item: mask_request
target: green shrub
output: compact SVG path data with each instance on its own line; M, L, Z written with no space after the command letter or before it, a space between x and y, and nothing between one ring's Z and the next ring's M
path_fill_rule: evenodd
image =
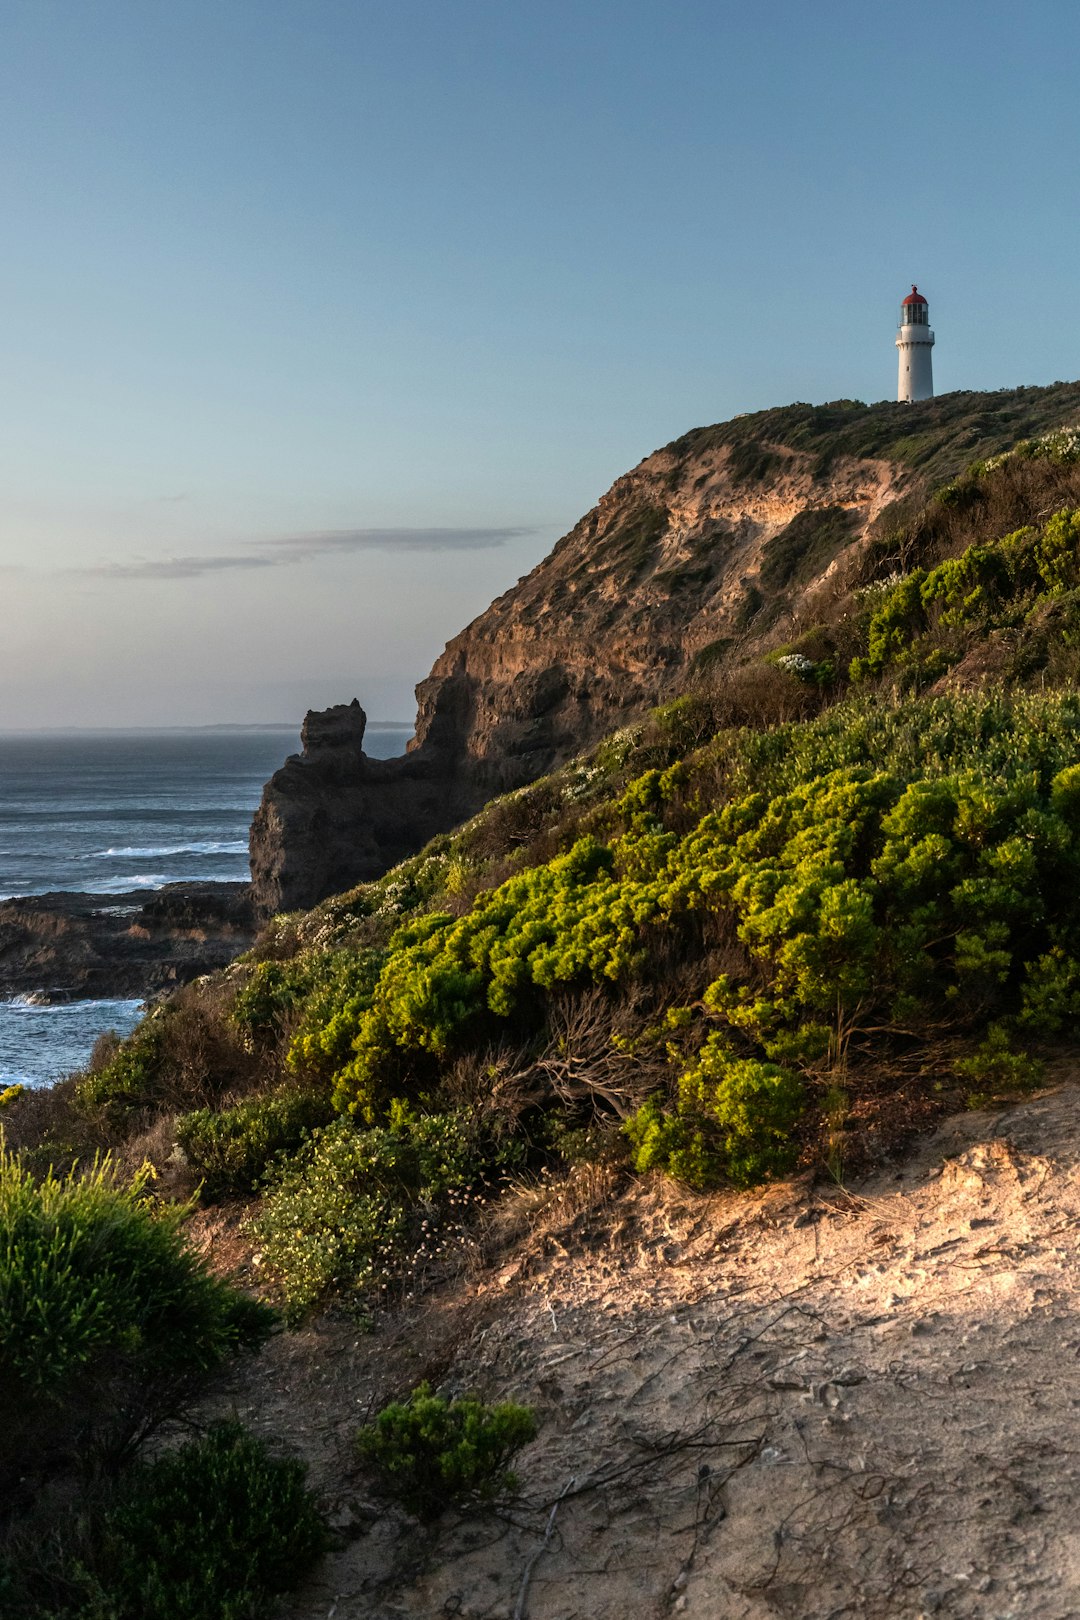
M518 1483L508 1464L515 1451L535 1437L536 1423L530 1408L509 1402L492 1405L470 1398L449 1400L433 1395L428 1384L421 1384L406 1401L389 1404L357 1438L361 1456L373 1467L384 1491L425 1521L438 1517L448 1505L463 1506L485 1503L515 1492Z
M88 1072L75 1083L72 1101L77 1112L90 1121L109 1142L146 1125L156 1113L210 1106L231 1091L250 1089L260 1073L259 1061L247 1047L229 1012L229 1002L220 982L187 986L152 1011L130 1036L119 1042L103 1040L96 1049Z
M515 1019L530 1029L542 1021L542 992L576 979L614 977L637 956L637 930L630 916L616 921L606 908L617 891L612 881L613 852L587 837L562 856L515 876L495 890L480 895L463 918L434 912L409 923L394 936L384 966L366 1003L362 995L333 1010L325 1039L350 1058L335 1074L335 1104L371 1120L381 1117L393 1096L420 1092L425 1074L435 1077L439 1061Z
M271 1328L272 1313L211 1275L180 1235L181 1210L161 1208L147 1197L145 1178L123 1185L106 1161L85 1174L36 1181L12 1157L0 1153L0 1480L6 1483L28 1466L46 1465L51 1448L66 1456L92 1442L116 1448L177 1407L188 1392L236 1351L259 1344Z
M460 1227L489 1174L497 1174L515 1150L511 1143L500 1153L485 1141L474 1120L462 1113L417 1115L401 1104L393 1104L387 1126L362 1129L346 1118L315 1132L293 1162L280 1167L253 1229L261 1241L264 1265L281 1290L288 1313L294 1320L330 1291L359 1304L371 1289L394 1279L424 1254L434 1257L444 1236Z
M1021 662L1032 614L1069 595L1080 583L1080 511L1062 510L1050 517L1040 530L1027 525L994 541L972 544L959 556L945 559L932 569L917 568L891 586L877 599L870 617L865 654L854 659L849 670L853 681L879 676L891 668L910 671L921 680L931 679L957 661L970 646L972 633L1009 629L1018 639Z
M0 1593L13 1620L259 1620L272 1595L295 1586L325 1546L325 1531L299 1462L273 1459L263 1444L234 1423L222 1423L200 1438L127 1471L115 1491L112 1504L83 1525L81 1538L69 1528L59 1531L60 1556L52 1566L29 1571L12 1558L5 1573L0 1561Z
M125 1481L124 1500L106 1517L101 1558L102 1583L110 1606L135 1620L242 1620L264 1613L268 1596L293 1586L324 1548L324 1530L299 1462L272 1459L263 1444L234 1424L221 1424L208 1434L138 1469Z
M302 1004L311 987L314 974L312 965L306 958L284 962L269 960L256 964L247 980L237 993L231 1009L232 1020L241 1029L254 1038L278 1034L292 1011Z
M954 1066L958 1074L974 1087L967 1100L971 1106L981 1106L996 1096L1022 1094L1037 1087L1043 1078L1043 1065L1026 1053L1015 1049L1008 1030L1000 1025L991 1025L985 1039L971 1055L957 1060Z
M248 1099L230 1108L217 1111L202 1109L183 1116L176 1124L177 1139L195 1173L200 1176L206 1197L215 1198L234 1192L250 1192L260 1184L272 1159L280 1153L296 1151L317 1127L328 1124L333 1114L327 1092L292 1084L270 1094Z
M334 1077L349 1064L360 1019L370 1005L386 954L369 948L357 950L339 950L325 955L302 1007L288 1054L288 1066L295 1072Z
M164 1031L162 1019L151 1016L144 1020L134 1033L120 1043L112 1057L100 1068L90 1072L76 1084L73 1101L78 1111L86 1115L99 1117L107 1124L118 1123L132 1111L161 1100L164 1047Z
M654 1096L623 1127L634 1145L634 1165L641 1172L658 1167L699 1189L714 1185L721 1174L738 1187L747 1187L791 1169L798 1152L792 1133L806 1106L802 1084L795 1074L775 1064L734 1057L724 1038L714 1032L705 1042L695 1063L685 1070L679 1081L677 1108L672 1116Z

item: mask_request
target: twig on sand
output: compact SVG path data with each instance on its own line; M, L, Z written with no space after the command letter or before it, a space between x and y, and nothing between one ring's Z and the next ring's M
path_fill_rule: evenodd
M513 1620L525 1620L528 1589L535 1566L550 1544L553 1535L556 1516L561 1502L576 1484L576 1476L572 1476L564 1487L562 1491L551 1507L543 1540L526 1565L514 1612Z

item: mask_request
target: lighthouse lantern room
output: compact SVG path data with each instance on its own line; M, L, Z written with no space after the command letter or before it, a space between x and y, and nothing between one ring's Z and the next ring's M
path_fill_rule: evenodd
M929 325L927 301L913 284L911 293L902 301L900 323L896 344L899 353L898 400L911 402L933 398L932 360L931 352L935 339Z

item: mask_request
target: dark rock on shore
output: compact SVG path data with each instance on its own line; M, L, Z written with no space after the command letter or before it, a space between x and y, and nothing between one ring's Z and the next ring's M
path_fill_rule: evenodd
M176 883L159 890L142 890L111 896L62 892L0 901L0 996L27 994L54 1001L99 997L140 998L175 988L202 974L224 966L251 944L255 933L249 886L237 883Z

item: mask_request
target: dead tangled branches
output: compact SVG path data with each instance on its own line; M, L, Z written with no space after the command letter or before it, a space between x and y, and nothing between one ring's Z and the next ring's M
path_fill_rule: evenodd
M652 1054L644 1055L618 1039L620 1032L609 998L598 988L579 995L564 997L553 1005L549 1019L549 1039L541 1055L517 1078L522 1085L530 1081L568 1107L603 1104L624 1121L661 1081L665 1065Z
M553 999L541 1049L507 1039L480 1052L463 1055L447 1078L447 1091L462 1106L480 1109L513 1121L528 1109L555 1100L577 1113L590 1106L594 1114L626 1119L651 1091L663 1085L668 1075L665 1057L653 1050L637 1051L632 1037L639 1032L640 1018L623 1003L616 1002L600 987Z

